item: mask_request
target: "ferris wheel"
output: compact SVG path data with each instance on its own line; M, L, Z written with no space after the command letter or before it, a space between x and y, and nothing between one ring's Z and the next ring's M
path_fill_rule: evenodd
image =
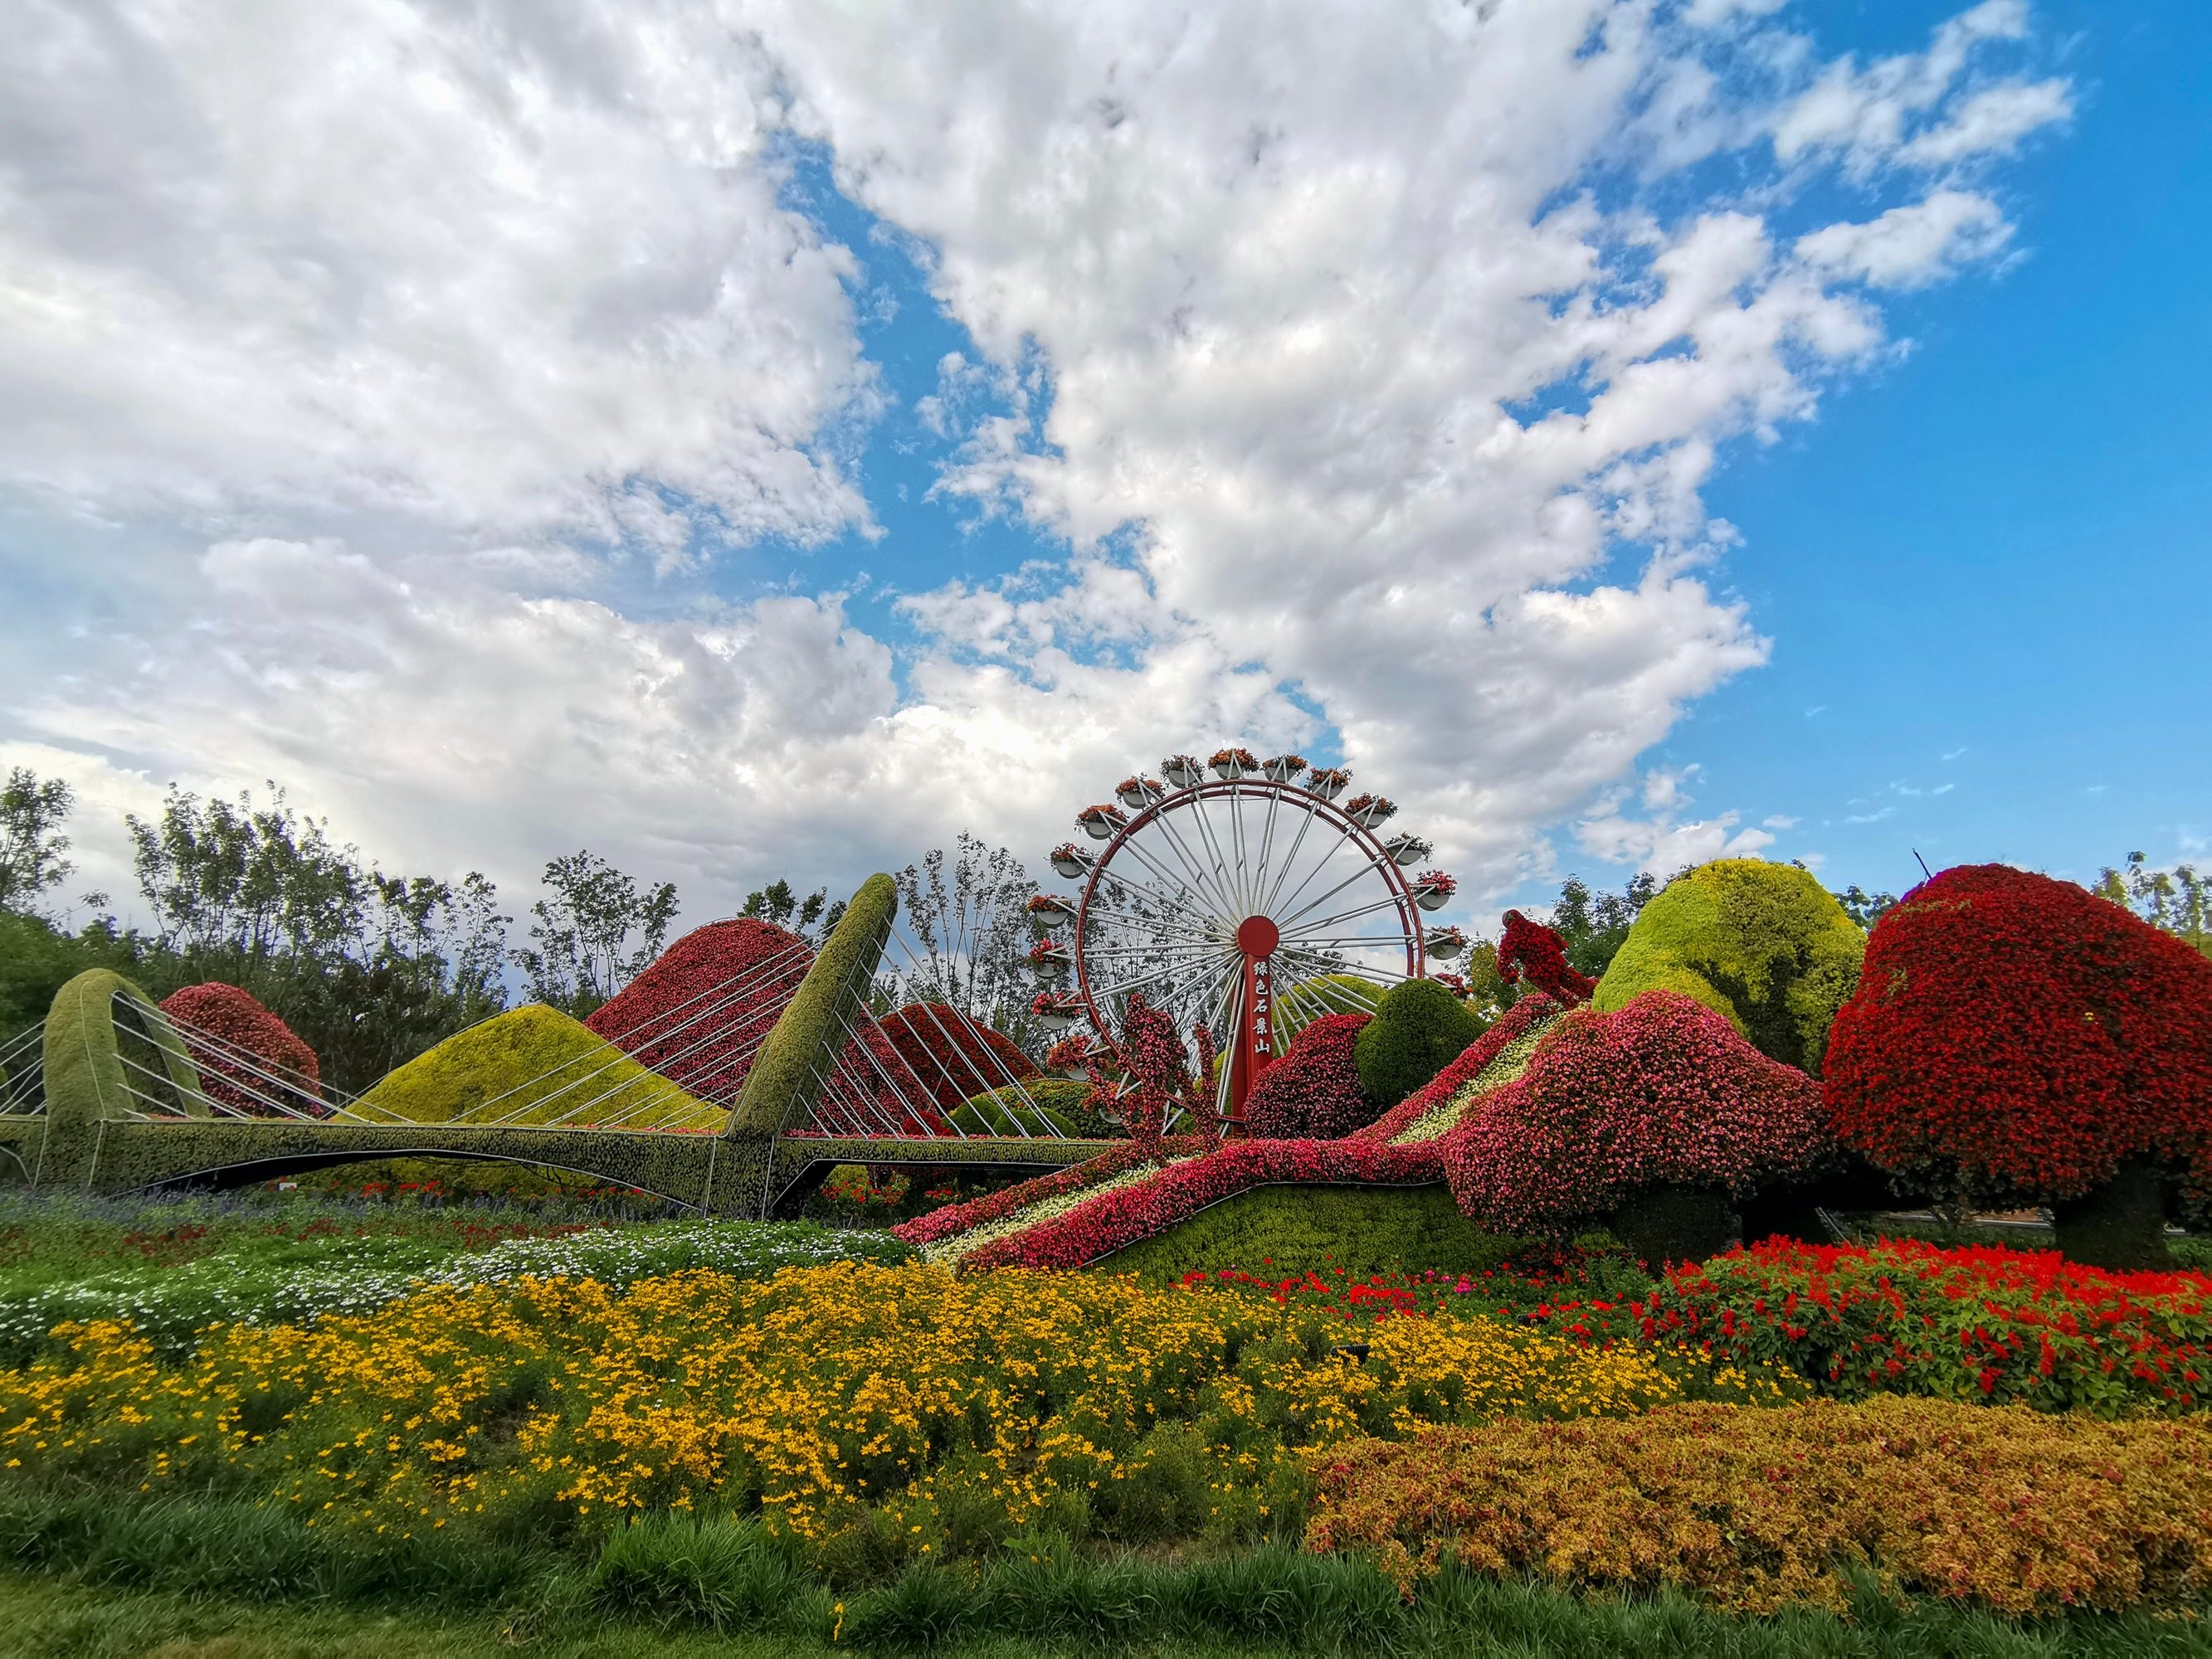
M1163 760L1158 778L1137 773L1116 786L1114 802L1085 807L1076 818L1089 843L1065 842L1050 855L1054 873L1080 886L1075 895L1041 894L1031 907L1052 928L1030 959L1056 986L1036 1000L1047 1023L1064 1028L1082 1020L1110 1045L1131 995L1170 1014L1181 1031L1205 1024L1228 1059L1217 1085L1217 1109L1229 1133L1242 1133L1244 1103L1262 1071L1286 1048L1296 1027L1324 1012L1370 1012L1381 992L1460 953L1467 942L1457 927L1429 926L1422 913L1442 908L1456 889L1452 878L1437 869L1407 874L1433 851L1419 836L1381 832L1396 808L1387 798L1364 793L1341 800L1352 775L1287 754L1262 761L1245 748L1225 748L1204 764L1185 754Z

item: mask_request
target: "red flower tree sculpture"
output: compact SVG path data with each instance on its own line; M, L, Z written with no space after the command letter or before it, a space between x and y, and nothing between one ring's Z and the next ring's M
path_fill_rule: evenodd
M1499 976L1508 986L1524 981L1560 1003L1570 1006L1589 1000L1596 982L1574 969L1565 959L1564 939L1556 931L1526 917L1516 909L1509 909L1504 915L1504 932L1496 951Z
M160 1003L161 1009L177 1022L207 1097L219 1106L249 1116L274 1117L293 1111L322 1114L318 1056L283 1021L243 988L223 982L208 982L180 988Z
M1263 1072L1246 1103L1246 1121L1253 1136L1266 1139L1339 1139L1364 1126L1379 1115L1376 1106L1364 1093L1353 1053L1358 1033L1372 1018L1364 1012L1322 1015L1301 1029L1285 1054Z
M1140 992L1130 994L1113 1057L1126 1077L1120 1081L1096 1058L1090 1064L1091 1080L1110 1110L1117 1114L1134 1140L1145 1145L1158 1141L1176 1109L1186 1111L1197 1132L1211 1139L1219 1134L1212 1094L1216 1059L1212 1035L1203 1023L1195 1029L1198 1068L1194 1075L1182 1040L1170 1015L1148 1005Z
M2164 1259L2165 1186L2177 1176L2201 1197L2212 1177L2212 966L2185 943L2077 886L2002 865L1948 869L1912 890L1880 919L1870 939L1857 990L1837 1014L1823 1074L1838 1134L1881 1168L1971 1200L2051 1204L2065 1254L2102 1267L2153 1267Z
M1809 1168L1827 1143L1819 1085L1804 1073L1760 1054L1720 1015L1682 994L1655 989L1612 1013L1574 1009L1540 1041L1522 1077L1486 1095L1444 1150L1446 1176L1462 1210L1499 1232L1559 1231L1602 1216L1648 1260L1701 1256L1724 1245L1734 1224L1727 1200Z

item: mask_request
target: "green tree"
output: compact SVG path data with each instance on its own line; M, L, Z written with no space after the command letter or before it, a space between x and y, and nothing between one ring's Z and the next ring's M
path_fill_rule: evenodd
M2143 851L2130 853L2124 870L2106 866L2092 890L2163 931L2179 937L2204 956L2212 957L2212 880L2200 877L2192 866L2181 863L2170 871L2151 868Z
M963 830L949 860L945 849L936 848L895 875L904 934L913 945L908 968L889 993L901 1001L940 1001L1007 1036L1035 1059L1042 1053L1042 1028L1029 1008L1035 989L1026 953L1043 932L1026 908L1037 890L1020 860L1006 848L994 848Z
M678 902L673 883L641 885L607 861L583 850L548 861L542 876L548 894L532 903L530 934L534 945L514 951L512 959L527 975L532 997L582 1019L611 998L659 955Z
M1564 882L1549 925L1562 936L1570 964L1589 977L1601 977L1627 936L1638 915L1658 890L1659 884L1650 872L1638 872L1629 878L1620 895L1595 890L1579 875L1570 875Z
M830 901L826 886L800 898L787 879L781 878L748 895L738 915L762 920L792 932L817 945L842 919L848 904L843 899Z
M1885 891L1869 894L1854 883L1844 890L1832 895L1845 912L1862 930L1870 931L1881 915L1899 902L1897 895Z
M64 779L41 780L27 768L13 768L0 791L0 914L32 914L42 896L60 885L76 867L65 856L72 843L61 829L72 811L75 796Z

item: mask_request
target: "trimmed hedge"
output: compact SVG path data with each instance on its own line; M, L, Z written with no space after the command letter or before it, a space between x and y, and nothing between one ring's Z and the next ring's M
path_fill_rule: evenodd
M1593 1004L1603 1012L1620 1009L1643 992L1659 988L1685 994L1723 1016L1764 1054L1815 1075L1821 1070L1831 1025L1857 984L1866 937L1809 871L1753 859L1717 860L1678 877L1644 906L1595 989Z
M1354 1053L1364 1091L1380 1112L1396 1106L1426 1085L1485 1034L1486 1024L1440 983L1426 979L1405 981L1385 993L1371 1021L1358 1034Z
M1339 1138L1374 1121L1379 1111L1364 1091L1353 1054L1357 1038L1371 1018L1362 1013L1322 1015L1299 1032L1286 1053L1264 1070L1246 1102L1245 1116L1250 1133L1262 1139Z
M608 1126L639 1129L720 1129L726 1115L644 1067L581 1024L550 1007L534 1003L501 1013L447 1040L384 1078L362 1097L371 1116L380 1109L411 1122L446 1123L481 1111L486 1119L510 1118L520 1124L542 1124L566 1117L575 1127Z
M1240 1193L1150 1238L1136 1243L1095 1264L1099 1270L1177 1280L1191 1272L1236 1269L1264 1277L1304 1272L1359 1279L1395 1270L1417 1273L1428 1269L1475 1275L1493 1269L1525 1242L1490 1233L1469 1222L1443 1186L1373 1190L1343 1186L1269 1186Z
M1532 1423L1513 1419L1430 1431L1405 1443L1367 1440L1322 1458L1307 1547L1364 1554L1405 1585L1435 1572L1448 1551L1463 1568L1620 1596L1678 1589L1741 1611L1762 1614L1806 1603L1839 1611L1851 1606L1850 1568L1863 1563L1885 1592L1931 1595L2014 1615L2143 1607L2194 1609L2212 1588L2212 1515L2202 1472L2212 1456L2212 1423L2160 1421L2109 1424L1893 1397L1851 1406L1826 1401L1759 1409L1704 1404L1674 1406L1637 1417Z
M1002 1121L1010 1110L1024 1113L1041 1107L1051 1121L1068 1126L1059 1132L1086 1138L1114 1138L1122 1133L1118 1124L1091 1107L1095 1087L1086 1080L1037 1076L1023 1083L972 1096L951 1115L951 1122L966 1133L1013 1133L1010 1129L979 1129L973 1125Z

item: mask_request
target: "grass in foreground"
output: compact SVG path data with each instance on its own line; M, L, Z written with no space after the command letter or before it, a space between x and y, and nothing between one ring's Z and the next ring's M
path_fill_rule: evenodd
M247 1659L281 1655L463 1656L521 1651L556 1656L936 1650L982 1659L1029 1653L1432 1653L1476 1656L1691 1654L1805 1659L1953 1656L2008 1659L2212 1655L2212 1632L2198 1619L2079 1617L2017 1623L1933 1603L1896 1608L1863 1591L1848 1619L1803 1610L1763 1620L1730 1617L1674 1597L1605 1603L1446 1569L1408 1604L1380 1574L1357 1562L1271 1547L1202 1558L1083 1557L1055 1540L1035 1539L974 1572L918 1568L878 1589L836 1593L795 1571L752 1528L665 1522L638 1528L587 1562L545 1552L459 1550L433 1542L402 1557L355 1552L247 1505L177 1503L127 1516L85 1499L10 1505L0 1529L0 1619L9 1655Z

